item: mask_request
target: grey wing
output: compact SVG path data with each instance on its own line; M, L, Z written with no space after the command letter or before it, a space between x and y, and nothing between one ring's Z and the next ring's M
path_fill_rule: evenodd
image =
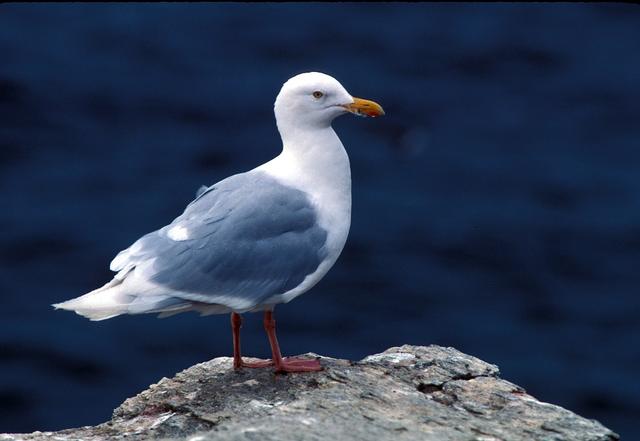
M136 270L136 275L167 288L175 298L207 303L223 304L233 309L249 309L274 295L284 293L298 286L306 276L314 272L326 257L326 231L318 225L316 212L305 193L283 185L262 172L250 172L233 176L199 193L197 197L186 209L184 213L167 226L143 237L114 259L111 268L126 277L129 271Z

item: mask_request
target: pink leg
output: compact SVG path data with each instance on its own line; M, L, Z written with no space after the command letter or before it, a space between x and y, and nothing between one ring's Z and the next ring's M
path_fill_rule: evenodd
M240 315L232 311L231 316L231 321L233 340L233 365L234 369L239 369L243 367L252 368L261 368L273 365L273 361L269 360L257 362L246 362L242 360L240 345L240 329L242 325L242 319Z
M264 326L268 337L272 352L272 358L276 373L277 372L310 372L323 370L318 360L301 359L292 357L284 358L282 357L275 331L275 321L272 311L265 311L264 316Z

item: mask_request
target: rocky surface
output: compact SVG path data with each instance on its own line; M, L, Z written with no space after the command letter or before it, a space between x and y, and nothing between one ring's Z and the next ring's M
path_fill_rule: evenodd
M193 366L170 379L165 378L142 393L127 400L114 411L112 420L97 426L51 432L0 435L0 440L105 440L169 439L208 440L402 440L441 441L454 440L496 441L541 440L602 441L617 440L618 436L594 420L588 420L558 406L541 402L526 393L521 387L499 378L498 367L453 349L436 346L404 346L392 348L357 362L320 357L325 371L315 373L276 375L269 369L233 371L230 358L219 358Z

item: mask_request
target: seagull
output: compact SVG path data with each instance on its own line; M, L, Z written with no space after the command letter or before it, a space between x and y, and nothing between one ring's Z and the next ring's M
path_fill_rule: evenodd
M113 259L109 268L116 273L113 279L100 288L81 296L52 306L57 309L71 310L96 322L124 314L158 313L161 317L193 310L203 315L231 313L234 369L274 366L275 372L306 372L322 370L319 361L293 357L283 358L276 335L274 313L275 305L288 302L309 290L322 279L337 260L346 242L351 223L351 176L349 159L344 147L331 125L335 118L345 113L373 117L385 115L382 107L373 101L352 97L334 77L318 72L308 72L294 76L284 83L274 103L276 123L282 142L282 152L273 159L249 171L233 175L209 187L202 187L180 216L168 225L143 236ZM255 362L242 360L240 345L241 313L264 312L263 324L271 347L272 359Z

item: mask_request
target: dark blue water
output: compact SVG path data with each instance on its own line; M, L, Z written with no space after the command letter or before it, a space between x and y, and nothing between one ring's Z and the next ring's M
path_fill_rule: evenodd
M633 440L640 411L640 271L640 8L633 5L255 5L1 5L0 12L0 431L53 430L105 421L115 406L160 379L201 361L231 353L228 316L202 318L189 314L163 320L150 316L124 317L98 323L49 308L51 303L78 296L108 281L110 259L141 235L171 221L193 197L197 188L262 163L279 152L271 105L283 81L299 72L317 70L336 76L352 94L381 102L388 116L374 121L343 117L334 124L350 154L353 171L353 225L347 246L336 266L314 290L277 310L281 342L286 353L312 352L355 359L402 343L450 345L499 365L505 378L525 387L532 395L596 419ZM250 315L244 328L245 348L251 355L269 355L259 316Z

